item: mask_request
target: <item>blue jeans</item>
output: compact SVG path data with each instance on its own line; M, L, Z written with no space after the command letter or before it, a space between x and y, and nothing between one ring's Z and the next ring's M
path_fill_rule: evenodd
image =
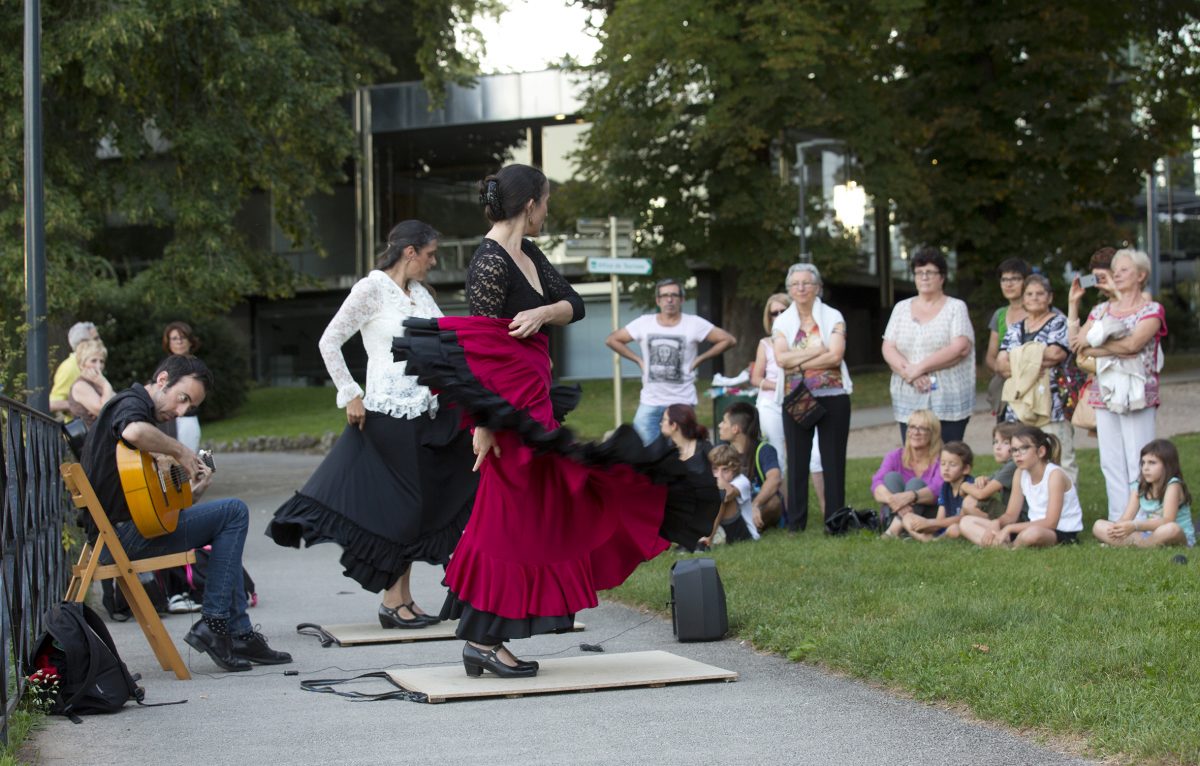
M633 427L646 445L656 440L661 434L661 420L668 407L667 405L654 405L640 404L634 416Z
M231 498L194 505L181 512L176 530L172 533L151 539L144 538L131 520L114 526L118 537L130 559L151 557L187 551L207 545L212 545L202 608L203 616L228 619L230 635L243 635L253 628L246 613L247 598L243 582L242 555L248 528L248 507L243 501ZM110 552L106 549L102 557L105 564L112 562Z

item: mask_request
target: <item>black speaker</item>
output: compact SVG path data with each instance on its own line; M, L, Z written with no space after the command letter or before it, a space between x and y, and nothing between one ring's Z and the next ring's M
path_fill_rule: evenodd
M695 558L678 561L671 567L671 602L673 630L680 642L721 640L728 631L728 621L725 594L714 559L709 558Z

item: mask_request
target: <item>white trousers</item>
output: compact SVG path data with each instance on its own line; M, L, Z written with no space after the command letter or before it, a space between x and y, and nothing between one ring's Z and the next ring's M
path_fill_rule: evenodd
M1042 431L1057 438L1061 446L1061 454L1059 464L1069 476L1073 485L1078 486L1078 467L1075 456L1075 449L1073 441L1073 426L1069 421L1051 422L1040 427Z
M1134 412L1118 415L1102 409L1096 409L1097 431L1101 469L1104 476L1108 501L1108 519L1115 522L1122 516L1128 503L1131 483L1140 477L1140 450L1156 436L1155 420L1157 408L1148 407Z
M787 457L787 452L782 420L783 414L780 405L771 400L766 401L761 396L757 401L757 408L760 424L760 429L764 437L776 450L780 460L781 474L786 475ZM809 474L822 472L821 456L818 444L816 431L814 429L812 451L810 459Z

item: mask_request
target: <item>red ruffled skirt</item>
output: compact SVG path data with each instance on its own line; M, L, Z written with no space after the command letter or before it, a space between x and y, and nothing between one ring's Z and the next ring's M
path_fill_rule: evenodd
M438 391L442 402L453 402L464 409L463 427L480 424L494 429L501 454L486 457L471 517L447 568L446 583L452 593L443 614L460 620L459 637L488 642L569 628L575 612L598 605L596 591L619 586L640 563L664 551L672 539L689 548L710 531L720 500L711 478L689 472L665 439L646 448L630 427L624 425L605 442L580 444L559 422L563 398L552 392L547 337L517 339L508 335L508 320L473 317L447 317L434 320L408 320L408 336L396 339L394 350L420 382Z

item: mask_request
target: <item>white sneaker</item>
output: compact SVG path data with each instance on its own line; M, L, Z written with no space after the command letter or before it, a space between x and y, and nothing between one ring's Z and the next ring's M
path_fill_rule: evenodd
M168 601L168 612L172 614L179 614L199 612L202 607L185 594L177 594L170 597Z

